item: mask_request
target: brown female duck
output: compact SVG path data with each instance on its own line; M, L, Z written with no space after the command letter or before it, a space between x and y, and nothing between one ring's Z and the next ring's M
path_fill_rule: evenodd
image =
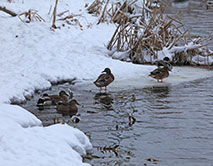
M112 82L114 81L114 75L112 74L110 69L109 68L105 68L105 69L102 73L104 74L102 74L98 77L96 81L94 81L94 83L98 88L99 86L101 91L103 86L104 88L105 86L105 90L106 92L106 87ZM106 73L103 73L104 72Z
M62 101L63 102L67 102L69 99L69 95L63 90L59 92L59 95L49 95L50 99L51 99L53 104L55 105L59 102Z
M59 102L61 101L63 102L67 102L69 98L69 95L63 90L59 92L59 95L49 95L45 93L46 94L42 94L44 95L38 99L37 106L46 106L55 105Z
M162 83L164 78L167 78L169 75L169 71L168 73L169 69L167 66L162 67L164 68L160 68L160 67L152 71L149 76L153 78L157 79L157 81Z
M81 105L74 99L68 102L60 102L58 103L56 108L58 112L62 114L63 116L67 116L69 115L71 117L77 113L78 111L78 109L76 105Z

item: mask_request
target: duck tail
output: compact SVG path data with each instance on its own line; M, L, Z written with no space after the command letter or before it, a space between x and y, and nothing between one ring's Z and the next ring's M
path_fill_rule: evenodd
M94 81L94 83L96 86L100 86L100 83L98 81Z

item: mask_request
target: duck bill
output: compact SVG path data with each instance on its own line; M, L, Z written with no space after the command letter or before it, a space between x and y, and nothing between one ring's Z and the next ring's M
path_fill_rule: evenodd
M103 70L102 73L106 72L106 70Z
M76 100L76 104L79 105L81 105L77 102Z
M69 97L69 96L65 91L65 95Z

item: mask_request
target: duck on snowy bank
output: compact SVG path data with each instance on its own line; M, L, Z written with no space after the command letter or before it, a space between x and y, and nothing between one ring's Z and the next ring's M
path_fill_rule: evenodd
M94 84L98 87L100 87L100 92L102 89L102 87L105 87L105 91L106 93L107 87L108 85L114 81L114 75L112 74L110 69L109 68L105 68L105 70L101 72L104 74L102 74L98 77L96 81L94 81ZM103 73L104 72L106 73Z
M78 112L78 107L75 105L81 105L77 102L78 101L74 99L68 102L62 102L62 101L57 104L56 108L58 112L59 113L60 113L64 116L68 116L72 117L74 115Z
M162 68L166 66L166 68L167 66L170 71L172 71L172 69L174 67L172 67L170 59L168 57L164 57L163 60L156 61L155 64L159 67L157 68Z
M158 68L152 71L149 76L153 78L157 79L158 82L163 83L163 79L168 77L169 75L169 73L170 69L166 66L162 67L164 68Z

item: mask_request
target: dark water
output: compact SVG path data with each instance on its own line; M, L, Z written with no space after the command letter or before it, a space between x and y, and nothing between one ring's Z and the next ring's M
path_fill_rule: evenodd
M211 7L207 10L206 1L207 0L175 0L177 1L169 0L163 0L168 6L166 9L166 13L167 13L172 16L178 16L178 17L184 24L186 29L188 29L192 35L205 36L203 37L213 36L213 18L212 20L213 14L213 6ZM210 49L213 50L213 41L209 46Z
M51 94L56 93L63 89L67 91L71 89L80 104L78 117L82 118L77 127L91 137L91 141L94 147L93 160L85 160L95 166L137 166L146 165L175 166L213 166L213 78L207 78L173 86L157 87L152 87L140 89L118 89L115 91L109 91L109 95L100 95L98 89L89 90L84 85L77 83L75 85L67 84L53 86L51 90L44 91ZM187 28L193 33L191 34L208 36L213 34L213 10L206 10L205 1L199 0L186 0L179 3L168 2L172 7L167 9L168 13L173 15L181 10L183 14L181 18ZM49 109L45 109L41 111L36 108L36 102L39 97L38 93L32 100L27 102L23 107L35 114L42 121L45 126L55 123L53 120L56 114L61 122L62 119L69 120L69 118L60 116L54 108ZM144 159L154 158L160 161L148 161ZM119 144L119 148L112 148Z
M75 97L82 106L78 108L81 120L77 127L91 137L91 141L94 146L94 151L93 155L100 157L87 161L96 166L108 165L112 166L117 165L127 166L154 165L187 165L194 166L213 165L213 87L212 89L213 78L198 80L192 82L184 83L175 86L157 87L151 87L142 89L126 90L111 92L107 95L99 95L98 90L85 90L84 85L79 84L71 85L67 84L55 86L50 90L45 92L54 93L62 89L66 90L71 89ZM49 125L53 123L53 117L57 114L55 108L39 111L35 105L38 95L33 99L23 106L34 113L38 118L42 120L44 125ZM104 149L104 147L113 147L119 144L119 148L115 149L115 153L110 149ZM152 158L160 160L155 162L144 160L148 158ZM130 115L137 120L133 124L133 119L129 120ZM114 99L110 105L110 98ZM63 119L59 114L59 120ZM66 121L70 118L65 117Z

